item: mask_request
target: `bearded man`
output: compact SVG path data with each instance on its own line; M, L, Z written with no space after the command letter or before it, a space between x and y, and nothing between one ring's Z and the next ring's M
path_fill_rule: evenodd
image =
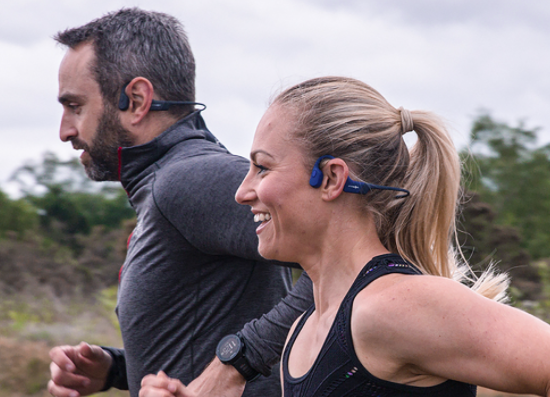
M59 101L63 107L59 138L82 152L81 161L91 179L98 181L120 181L137 215L137 224L129 241L127 257L120 272L117 311L125 349L87 345L61 346L52 349L50 393L57 397L87 395L115 387L129 390L132 397L138 397L141 379L146 375L162 371L188 385L214 357L218 342L226 335L234 335L230 347L237 347L238 360L221 361L217 359L207 368L211 377L204 376L192 384L205 395L218 396L230 389L238 396L247 380L253 380L259 372L265 375L245 386L245 396L280 396L278 370L269 376L271 366L277 361L288 329L296 317L312 302L310 281L303 277L296 290L259 321L251 321L267 312L287 294L292 284L289 266L263 260L258 254L253 214L234 200L235 192L248 170L248 161L230 153L207 128L194 94L195 62L181 23L169 15L132 8L110 13L85 25L58 33L55 40L68 48L59 70Z

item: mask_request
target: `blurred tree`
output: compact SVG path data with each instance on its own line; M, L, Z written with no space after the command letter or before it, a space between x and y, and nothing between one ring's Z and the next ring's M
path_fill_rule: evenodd
M117 284L118 271L124 260L128 235L135 224L135 213L128 203L127 196L119 184L101 184L90 182L77 159L62 162L54 154L46 153L40 163L27 163L14 173L12 180L19 183L21 198L13 199L0 191L0 294L33 293L37 291L51 291L57 296L86 293Z
M35 228L38 224L38 216L37 209L26 201L21 199L17 200L11 200L5 193L0 190L0 238L4 238L8 232L14 232L20 239L26 230Z
M491 205L495 213L494 219L497 224L516 228L521 236L521 244L534 259L550 257L550 217L545 215L550 213L550 145L538 147L536 143L538 128L528 129L522 121L514 128L505 123L495 121L488 113L482 113L474 121L471 133L471 152L461 152L466 172L467 188L478 193L481 200Z
M469 191L465 196L465 200L459 220L459 240L463 252L468 262L476 272L480 272L488 267L490 263L495 263L499 271L507 272L511 276L512 295L515 299L536 301L544 298L541 278L538 269L530 264L531 260L530 256L522 246L522 239L517 229L510 226L495 224L496 213L490 205L480 200L479 194Z
M70 246L75 252L80 252L83 247L76 235L82 234L86 235L90 233L95 226L101 226L108 230L119 228L124 220L131 219L136 215L129 205L126 194L119 184L113 183L94 183L88 179L77 158L62 162L54 153L45 153L41 163L28 163L16 170L12 177L12 181L19 183L21 193L25 201L38 209L40 217L40 226L49 238L59 243Z
M19 184L22 195L27 196L37 196L44 193L50 186L59 186L63 191L72 192L96 192L103 189L108 189L107 185L95 184L87 177L82 166L77 157L66 161L61 161L53 152L44 152L42 160L38 163L31 160L16 170L10 179Z

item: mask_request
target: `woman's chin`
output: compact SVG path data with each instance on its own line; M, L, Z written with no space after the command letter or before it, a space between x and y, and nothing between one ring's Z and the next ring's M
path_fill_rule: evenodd
M260 249L258 250L260 254L264 259L271 260L277 260L276 257L274 257L272 252L268 250L262 250Z
M268 260L275 260L280 262L284 262L295 263L297 259L288 254L290 253L283 252L277 249L273 249L273 247L267 248L260 245L258 248L260 255L264 258Z
M271 260L276 260L281 261L280 257L280 253L278 249L273 249L273 247L267 247L260 244L258 248L258 250L261 256L266 259Z

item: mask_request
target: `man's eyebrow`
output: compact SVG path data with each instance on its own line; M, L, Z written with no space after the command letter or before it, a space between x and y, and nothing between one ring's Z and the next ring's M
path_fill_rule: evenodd
M63 105L69 102L82 102L84 98L84 96L68 93L66 94L60 95L58 98L58 102L62 104Z
M250 157L251 160L254 161L255 161L256 156L259 154L263 154L272 158L274 158L272 155L265 151L260 149L261 150L258 150L251 152Z

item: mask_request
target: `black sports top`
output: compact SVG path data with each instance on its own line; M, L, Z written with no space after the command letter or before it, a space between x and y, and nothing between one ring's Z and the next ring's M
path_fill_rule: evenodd
M407 396L452 397L469 397L476 396L476 386L451 380L446 381L438 385L427 387L411 386L382 380L374 376L364 368L354 351L351 332L351 322L352 304L356 295L370 283L379 277L390 273L415 274L421 274L419 270L399 256L394 254L386 254L375 257L363 268L342 302L326 339L311 369L303 377L293 378L288 371L288 361L290 352L295 341L304 324L315 309L313 305L301 318L289 341L282 358L284 397L403 397Z

